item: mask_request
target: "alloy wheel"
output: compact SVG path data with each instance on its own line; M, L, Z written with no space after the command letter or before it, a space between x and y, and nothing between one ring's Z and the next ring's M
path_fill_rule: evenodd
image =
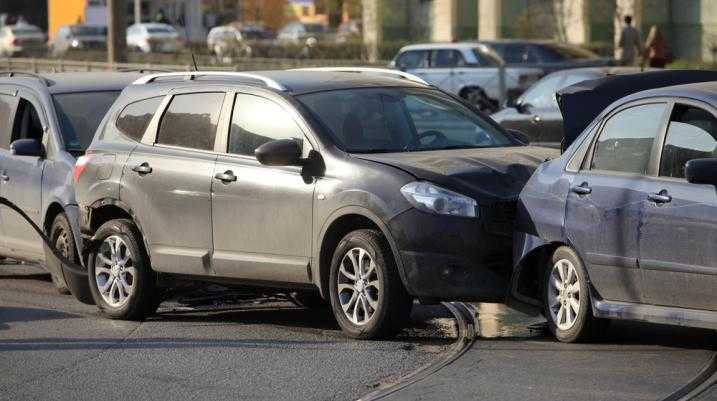
M64 229L60 229L55 239L55 248L60 254L66 258L70 255L70 241L67 233Z
M568 330L574 326L580 312L580 281L575 267L572 262L566 259L559 259L553 266L550 274L548 286L548 294L549 310L552 318L559 330Z
M133 255L124 240L118 236L113 235L106 238L99 248L95 262L95 278L98 290L104 301L109 305L116 308L123 306L128 300L135 290L136 284L137 271L134 265Z
M349 250L343 257L339 266L339 273L337 277L337 284L338 298L345 316L351 323L360 326L367 324L373 317L379 306L381 284L375 262L367 250L357 247Z

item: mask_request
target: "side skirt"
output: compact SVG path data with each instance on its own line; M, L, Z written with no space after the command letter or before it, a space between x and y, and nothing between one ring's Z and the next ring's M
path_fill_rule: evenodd
M679 308L631 303L600 300L593 300L593 312L594 316L599 318L620 319L681 326L711 329L717 329L717 311L713 311Z

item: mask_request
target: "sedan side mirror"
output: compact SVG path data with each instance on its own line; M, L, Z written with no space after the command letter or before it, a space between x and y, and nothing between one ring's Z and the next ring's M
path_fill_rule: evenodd
M685 177L689 183L700 184L708 184L717 186L717 158L705 158L701 159L694 159L687 162L685 166Z
M302 150L298 142L293 139L278 139L266 143L258 147L255 151L255 156L260 163L269 166L299 166L304 164L301 158Z
M13 141L10 145L10 150L13 155L22 156L43 157L45 154L45 150L43 145L36 139L20 139Z
M524 133L520 131L512 129L508 129L507 132L520 142L525 145L529 145L530 143L530 138Z

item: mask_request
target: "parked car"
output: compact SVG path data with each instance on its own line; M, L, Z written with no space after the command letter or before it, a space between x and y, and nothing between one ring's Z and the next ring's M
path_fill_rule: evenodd
M304 23L296 21L298 22L291 22L280 29L277 35L277 40L282 41L302 44L306 42L310 39L314 42L320 41L328 35L328 29L326 25L318 23Z
M246 44L240 29L236 26L232 25L216 26L210 30L207 37L207 45L210 52L218 57L227 57L250 54L251 50Z
M38 75L23 73L1 73L0 87L0 195L24 210L35 224L43 229L57 249L70 260L78 262L82 251L77 218L78 214L72 176L76 157L84 153L103 117L122 89L141 75L128 73L63 73ZM48 250L34 230L21 216L6 208L0 208L0 256L42 264L51 272L54 284L63 293L68 289L60 266L53 265Z
M71 51L80 50L97 50L99 51L106 50L107 34L107 27L102 25L93 25L77 24L73 25L62 26L58 31L55 37L49 44L50 52L56 57L64 55Z
M588 114L599 113L560 157L541 165L520 194L516 241L517 254L512 297L543 307L550 328L559 341L571 342L598 337L609 319L627 319L717 329L717 250L712 242L717 236L717 98L717 72L683 71L603 78L584 90L585 96L575 96L561 101L585 100L571 106ZM606 108L591 99L616 100ZM620 98L626 91L655 87ZM569 126L573 126L573 114L564 114ZM692 83L670 86L671 82Z
M500 39L480 42L490 47L501 56L508 66L521 66L539 68L546 74L563 69L587 67L598 67L614 65L614 59L600 57L591 51L575 45L547 40Z
M127 32L127 44L128 48L145 53L156 52L168 52L166 53L177 52L183 48L183 39L177 30L172 25L161 23L137 23L128 27Z
M563 137L563 119L556 98L556 91L579 82L614 75L639 73L642 69L635 67L592 67L557 71L543 77L507 107L490 116L505 128L521 131L528 136L532 144L559 148Z
M335 39L336 43L344 43L352 41L360 41L362 33L362 21L357 19L353 19L342 22L338 27Z
M416 44L402 47L392 62L390 66L419 76L429 82L447 91L459 95L483 111L492 112L499 110L501 95L499 68L502 62L498 55L485 45L465 42L466 43L442 43ZM533 68L511 67L506 69L505 86L508 92L508 98L515 98L542 76L542 70Z
M260 23L241 23L239 27L244 39L250 41L256 41L269 40L274 39L274 34L270 28Z
M158 303L156 287L172 281L159 278L182 277L216 282L292 289L328 299L341 328L352 338L375 338L394 334L409 315L413 298L434 301L444 299L504 300L511 271L513 213L518 192L540 162L557 151L524 145L516 134L507 132L466 104L413 76L394 70L347 69L276 71L250 73L196 72L160 74L142 78L123 91L85 156L77 161L76 173L81 232L94 239L88 261L88 285L95 302L107 317L138 320L154 312Z
M11 57L20 55L29 56L35 56L44 54L46 50L45 35L38 27L24 23L1 27L0 30L0 57Z

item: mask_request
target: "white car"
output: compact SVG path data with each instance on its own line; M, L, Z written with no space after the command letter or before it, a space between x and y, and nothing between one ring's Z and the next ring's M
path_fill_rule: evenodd
M392 67L417 75L440 88L458 95L472 103L482 110L492 112L497 110L502 97L499 72L502 59L488 46L476 43L466 42L462 43L438 43L409 45L402 48L391 63ZM543 71L537 68L515 67L506 67L505 85L508 98L513 98L519 95L542 76Z
M38 55L44 53L46 49L45 39L45 35L38 27L24 23L14 25L6 26L0 28L0 56L5 57L9 57L17 55Z
M213 27L209 32L207 38L207 46L210 52L220 57L231 55L241 49L243 44L243 37L241 31L236 26L230 25Z
M127 45L129 49L138 50L145 53L156 52L175 52L181 50L183 45L181 36L173 26L162 23L140 23L129 26L127 30Z

